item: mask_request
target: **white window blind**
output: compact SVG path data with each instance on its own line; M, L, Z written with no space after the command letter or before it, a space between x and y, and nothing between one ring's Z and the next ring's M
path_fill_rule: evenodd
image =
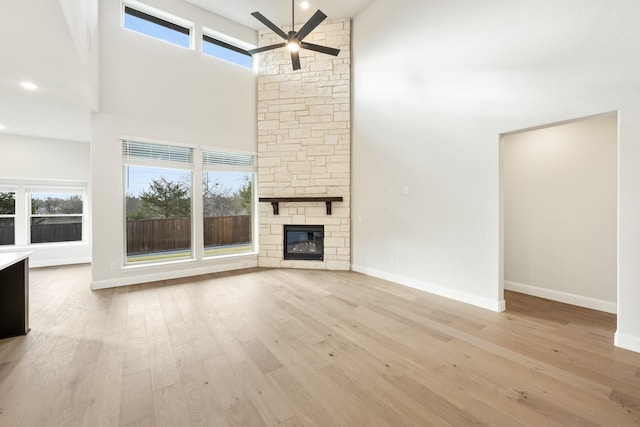
M25 192L30 193L38 193L55 194L62 193L75 194L84 196L85 190L86 192L86 187L74 186L53 186L40 185L36 186L25 186Z
M256 171L256 155L252 153L229 152L217 150L202 149L203 169L207 171L227 170L242 171Z
M152 166L185 169L190 169L193 164L193 149L189 147L130 141L124 140L122 146L123 162L127 165Z

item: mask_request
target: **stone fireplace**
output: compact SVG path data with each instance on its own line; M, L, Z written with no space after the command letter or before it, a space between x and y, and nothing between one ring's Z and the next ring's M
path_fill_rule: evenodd
M292 71L290 55L286 49L280 49L261 54L259 59L257 128L258 132L258 196L265 200L259 204L259 266L274 267L349 270L351 257L350 240L351 223L350 212L351 133L350 38L350 21L346 19L326 22L317 27L304 41L339 48L342 52L336 57L304 50L300 52L302 70ZM323 227L322 259L292 259L286 256L285 226L306 226ZM274 33L266 29L259 32L260 46L274 44L280 41ZM318 244L317 235L307 232L297 237L307 237L306 242L300 242L296 248L311 251L314 244ZM286 203L274 204L265 202L274 198L288 199ZM323 200L328 198L334 200L332 204ZM283 27L285 33L291 28Z

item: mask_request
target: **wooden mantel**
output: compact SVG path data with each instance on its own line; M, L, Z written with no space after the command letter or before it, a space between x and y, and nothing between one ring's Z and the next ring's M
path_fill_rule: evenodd
M326 211L327 215L332 215L332 202L342 202L344 197L340 196L341 197L260 197L259 200L261 202L267 202L271 203L273 207L273 211L274 215L279 215L279 202L326 202Z

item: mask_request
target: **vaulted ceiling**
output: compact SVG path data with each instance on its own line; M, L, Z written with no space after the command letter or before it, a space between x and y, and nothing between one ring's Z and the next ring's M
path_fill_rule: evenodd
M24 135L88 142L90 138L90 113L93 103L90 88L66 21L61 4L70 5L76 0L2 0L0 6L0 133ZM289 24L291 20L291 0L183 0L256 30L262 26L250 13L258 11L279 25ZM310 0L308 10L302 10L299 6L301 0L295 0L297 23L305 22L317 9L321 9L331 18L349 18L355 16L375 0ZM20 81L31 81L39 85L39 89L30 93L20 86Z
M211 0L184 0L190 3L211 11L246 26L257 29L263 26L249 14L258 11L278 25L290 24L292 16L292 0L235 0L231 1ZM301 0L294 0L296 23L303 23L318 9L322 10L329 18L352 18L358 14L374 1L372 0L308 0L309 6L306 10L300 8Z

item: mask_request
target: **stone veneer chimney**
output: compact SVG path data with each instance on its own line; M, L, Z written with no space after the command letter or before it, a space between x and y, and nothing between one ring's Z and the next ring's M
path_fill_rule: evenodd
M293 71L289 52L283 48L261 54L259 60L257 128L258 132L258 197L306 197L343 196L344 202L333 202L332 215L327 215L324 202L279 203L279 215L275 215L270 203L260 203L259 216L259 265L263 267L277 267L349 270L351 257L350 240L351 225L350 212L351 131L350 65L351 61L350 19L325 22L316 28L304 41L341 49L340 54L336 57L306 50L300 50L301 70ZM307 225L325 225L324 261L283 260L283 229L284 224ZM259 31L260 46L278 43L281 39L268 29ZM285 33L291 28L283 27Z

